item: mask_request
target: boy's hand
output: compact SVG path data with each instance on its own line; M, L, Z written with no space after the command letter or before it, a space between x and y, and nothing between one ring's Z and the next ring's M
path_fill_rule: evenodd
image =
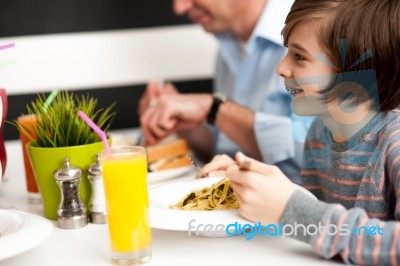
M227 170L227 177L229 177L235 194L239 202L240 206L239 213L245 218L255 223L260 222L264 224L279 222L289 199L296 189L294 185L281 171L278 167L265 164L250 158L239 152L236 155L236 164L231 164ZM247 170L240 170L239 167L245 161L251 162L246 165Z
M203 166L201 170L197 173L196 178L219 176L226 176L226 170L230 165L235 164L235 161L228 156L229 155L222 154L220 155L215 155L213 159L208 163Z

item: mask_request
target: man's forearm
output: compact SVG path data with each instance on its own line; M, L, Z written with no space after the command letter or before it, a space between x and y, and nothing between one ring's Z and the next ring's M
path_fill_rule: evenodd
M244 107L232 102L228 101L219 107L217 115L215 124L220 131L222 132L234 142L248 152L251 153L252 157L258 160L262 160L262 156L259 149L255 135L254 128L254 112Z
M208 162L212 159L213 155L213 139L212 134L208 128L204 125L200 125L194 129L178 133L179 136L187 140L188 144L195 153L198 158L204 162Z

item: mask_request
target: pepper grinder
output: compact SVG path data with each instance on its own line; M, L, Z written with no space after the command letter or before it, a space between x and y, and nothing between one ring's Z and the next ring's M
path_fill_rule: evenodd
M90 215L89 216L91 222L95 224L106 224L107 222L105 202L105 197L103 183L102 170L100 154L96 154L96 162L90 165L88 169L88 178L92 186L92 194L89 203L88 207Z
M79 188L80 183L82 174L82 170L80 168L70 165L70 159L65 157L64 162L64 167L59 169L55 171L54 176L59 187L61 191L61 200L57 211L58 217L58 224L60 228L67 229L73 229L82 227L87 225L88 221L86 207L83 203L80 197Z

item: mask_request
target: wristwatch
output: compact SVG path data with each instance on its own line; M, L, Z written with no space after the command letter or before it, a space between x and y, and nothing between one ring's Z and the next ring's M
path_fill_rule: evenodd
M218 110L221 104L227 101L227 98L223 95L216 93L214 93L213 96L213 101L207 116L207 121L210 125L214 125L215 123L216 118Z

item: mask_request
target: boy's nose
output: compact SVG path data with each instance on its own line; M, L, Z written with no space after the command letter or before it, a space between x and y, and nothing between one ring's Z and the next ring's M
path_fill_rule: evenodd
M277 65L276 71L281 77L286 78L291 77L292 74L290 69L287 63L287 56L285 56L281 61L278 66Z
M192 9L193 4L192 0L174 0L173 3L173 9L176 14L179 15L185 14L191 7Z

